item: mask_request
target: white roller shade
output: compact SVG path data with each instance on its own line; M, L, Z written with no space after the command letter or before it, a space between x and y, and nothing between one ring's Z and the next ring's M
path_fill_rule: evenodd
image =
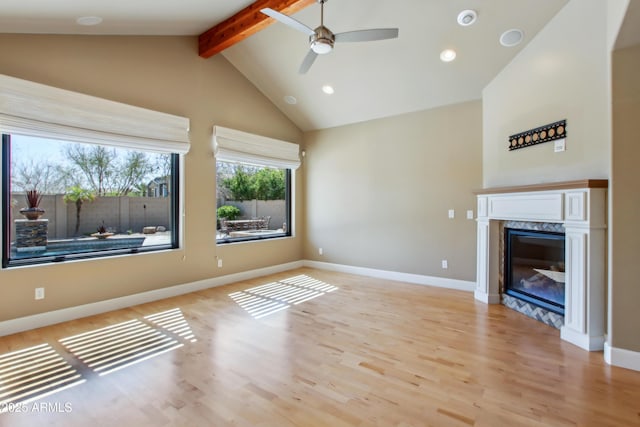
M189 150L189 119L57 88L0 74L0 133L8 133L58 139L68 141L107 145L149 151L186 154Z
M289 169L296 169L300 166L299 151L299 145L292 143L218 126L214 126L213 131L213 137L214 153L217 160L223 161L247 163L264 166Z

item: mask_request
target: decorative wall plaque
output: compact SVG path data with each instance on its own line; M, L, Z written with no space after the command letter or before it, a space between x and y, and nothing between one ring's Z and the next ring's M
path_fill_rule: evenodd
M509 151L513 150L563 138L565 138L567 134L566 123L566 119L560 121L545 125L537 128L509 136Z

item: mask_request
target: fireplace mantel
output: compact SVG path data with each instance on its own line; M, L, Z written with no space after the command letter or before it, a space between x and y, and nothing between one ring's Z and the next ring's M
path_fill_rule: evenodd
M547 183L529 185L502 187L498 187L482 189L473 192L477 195L503 193L529 192L538 191L565 190L591 188L602 188L606 189L608 186L608 180L604 179L584 179L586 180L565 181L561 182Z
M566 294L565 299L565 323L561 330L561 338L589 351L603 350L604 344L605 325L606 203L607 180L582 180L529 186L496 188L477 191L477 280L475 292L475 299L491 304L500 303L499 276L500 265L499 222L509 220L561 223L565 229Z

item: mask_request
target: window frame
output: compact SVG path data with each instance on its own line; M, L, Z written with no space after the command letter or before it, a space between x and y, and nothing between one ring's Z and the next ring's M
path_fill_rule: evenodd
M218 162L233 163L268 168L276 168L286 171L285 193L285 200L286 230L275 235L238 237L218 239L216 229L216 244L223 244L239 242L256 241L278 238L284 238L293 236L295 218L293 208L295 202L293 194L295 171L301 166L300 153L300 148L298 144L225 127L218 125L213 125L212 141L216 171L218 167ZM216 203L218 198L216 193Z
M285 171L285 216L286 230L280 233L264 236L257 236L235 237L232 238L228 236L222 239L216 239L216 245L221 245L242 242L259 241L291 237L293 236L292 229L293 218L292 217L293 211L292 207L293 203L292 191L294 175L294 171L289 168L279 168ZM269 167L261 165L250 164L250 166ZM225 162L222 160L216 160L216 169L217 167L217 162L220 161ZM217 215L217 208L216 211L216 224L218 219ZM235 163L242 164L239 161Z
M84 259L93 259L124 255L131 255L135 254L177 249L181 248L182 223L180 213L182 206L181 166L183 156L177 153L164 153L171 156L171 174L170 185L172 189L170 200L170 215L171 219L170 236L170 243L143 247L96 250L84 252L45 256L37 256L19 259L11 259L11 169L11 134L3 132L1 142L1 160L0 164L1 186L1 214L2 222L1 226L2 250L1 269L21 266L56 263ZM59 140L59 138L50 138L52 139Z

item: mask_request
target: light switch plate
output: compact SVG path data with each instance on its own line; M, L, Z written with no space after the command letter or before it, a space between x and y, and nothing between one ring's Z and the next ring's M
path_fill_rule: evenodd
M565 151L566 148L565 143L565 139L563 138L561 139L555 140L554 145L554 152L561 152Z
M453 219L455 217L455 213L454 209L449 209L448 212L448 218Z

